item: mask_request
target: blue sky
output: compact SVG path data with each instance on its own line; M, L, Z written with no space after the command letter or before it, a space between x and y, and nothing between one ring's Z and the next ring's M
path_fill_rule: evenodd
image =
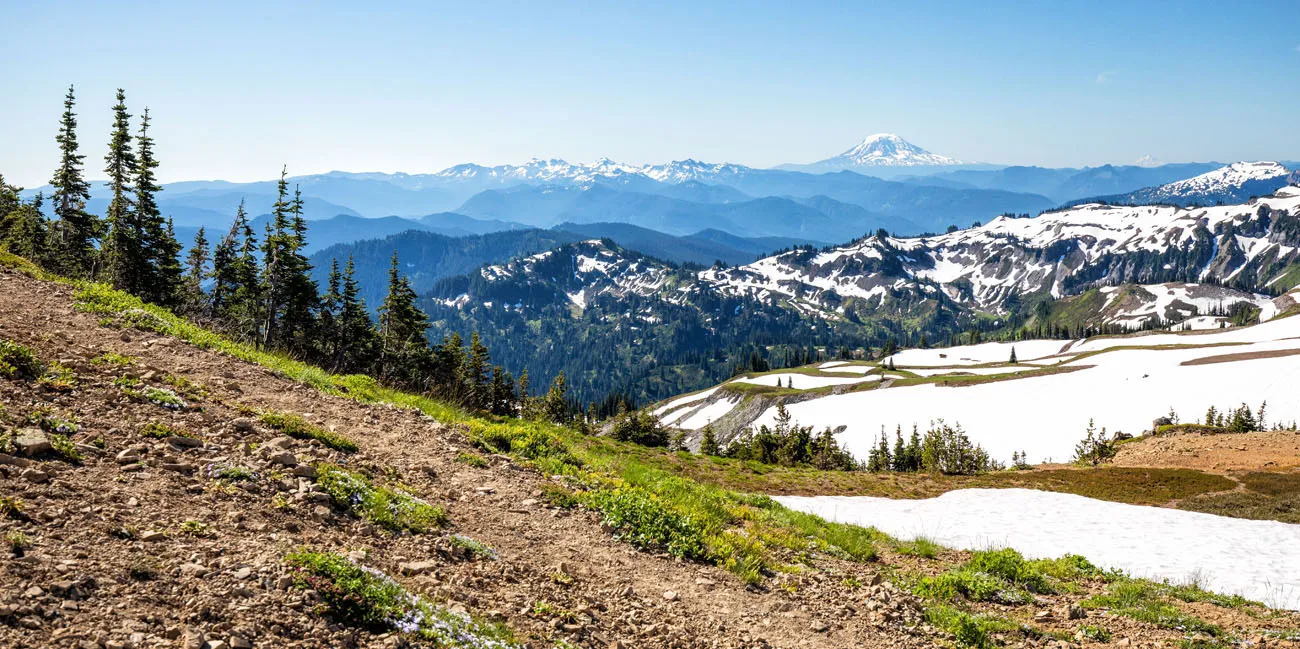
M349 3L43 3L0 0L9 26L0 42L0 174L29 187L47 182L57 156L53 139L64 89L77 84L83 149L93 177L100 177L114 88L124 87L133 113L151 107L164 179L269 179L286 163L293 174L332 170L430 172L459 162L508 163L536 156L588 161L603 156L630 162L659 162L687 157L763 166L820 159L847 149L870 132L895 132L925 148L966 160L1056 166L1130 163L1145 153L1164 161L1300 158L1300 43L1294 2L970 2L846 3L674 2L477 2Z

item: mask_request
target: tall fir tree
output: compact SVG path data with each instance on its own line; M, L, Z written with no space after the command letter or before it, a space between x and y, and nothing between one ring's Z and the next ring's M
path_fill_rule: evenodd
M351 373L372 371L375 361L375 355L378 348L377 334L369 317L364 300L359 297L360 289L355 277L355 266L351 255L344 269L338 309L338 345L335 349L334 367L339 371Z
M50 244L50 267L56 272L72 277L88 277L93 271L97 253L95 243L100 234L100 220L85 209L90 196L90 186L84 177L82 167L85 156L80 154L76 134L77 120L74 112L75 102L74 87L70 86L67 94L56 140L60 149L60 159L51 182L54 191L51 196L52 208L56 221Z
M135 183L136 209L142 233L142 245L147 261L148 275L139 292L141 299L171 308L180 304L182 297L182 269L179 257L181 247L175 236L171 220L163 218L155 195L162 190L154 171L159 165L153 153L153 138L149 135L150 115L147 107L142 114L140 131L137 138L136 175Z
M428 346L425 333L429 325L428 317L416 306L417 295L410 286L407 278L399 273L398 255L394 251L389 272L388 294L379 310L379 338L381 345L381 375L390 381L409 387L414 387L420 384L423 378L421 370L427 356Z
M204 227L200 227L197 233L186 260L184 280L184 303L186 311L192 314L202 314L206 312L207 296L203 289L203 283L211 276L208 269L209 257L209 248Z
M480 410L490 410L490 393L489 372L490 360L487 347L483 345L477 332L472 332L468 355L462 368L460 378L463 385L464 404L468 407Z
M285 240L284 275L285 288L284 297L284 318L281 324L282 347L300 357L307 357L316 353L319 304L318 286L311 277L311 264L302 252L306 245L306 222L303 216L303 201L300 189L295 187L294 197L289 205L290 229Z
M141 296L152 275L146 253L146 243L138 214L128 196L133 178L138 173L135 153L131 150L130 118L125 101L124 91L119 88L116 95L117 102L113 107L113 126L105 161L111 198L106 210L104 219L105 233L100 252L101 259L100 268L102 278L116 288Z

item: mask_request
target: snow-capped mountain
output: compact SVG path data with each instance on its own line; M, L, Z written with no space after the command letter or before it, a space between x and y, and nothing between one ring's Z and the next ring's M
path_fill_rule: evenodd
M969 164L948 156L933 153L909 142L896 134L878 133L866 137L862 142L836 156L806 165L783 165L778 169L819 173L847 170L872 175L892 175L964 166Z
M957 166L965 163L950 157L930 152L905 140L896 134L886 133L877 133L869 136L857 145L835 157L822 161L822 164L841 164L847 167L904 166Z
M1138 190L1127 194L1103 197L1105 202L1136 205L1141 204L1205 205L1239 202L1254 196L1265 196L1288 184L1289 169L1276 162L1243 162L1232 164L1186 179Z

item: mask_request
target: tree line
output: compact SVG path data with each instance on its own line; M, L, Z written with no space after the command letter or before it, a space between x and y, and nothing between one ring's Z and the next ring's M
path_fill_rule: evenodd
M457 332L446 335L435 345L426 336L430 323L394 252L388 272L388 289L375 321L370 318L350 257L342 270L334 259L323 292L311 275L312 267L304 253L308 228L300 189L289 190L287 170L282 170L270 219L260 237L253 231L243 202L238 206L229 230L212 245L201 227L183 264L171 219L162 216L158 203L157 161L146 108L134 133L124 91L117 90L105 164L110 200L102 218L86 209L91 193L78 140L74 88L69 87L56 139L61 154L51 182L50 218L45 217L45 195L22 201L19 188L0 179L0 245L51 272L71 278L103 282L261 349L279 352L341 374L367 374L389 386L428 394L471 409L505 416L524 415L567 421L571 416L563 373L557 376L544 397L533 396L526 370L518 379L492 361L488 349L474 332L467 345Z

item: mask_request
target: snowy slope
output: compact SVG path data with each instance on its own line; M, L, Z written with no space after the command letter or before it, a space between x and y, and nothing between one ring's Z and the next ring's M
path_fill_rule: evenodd
M868 497L775 497L780 504L834 521L873 527L893 536L907 540L923 537L949 547L974 550L1009 546L1032 558L1054 558L1066 554L1079 554L1105 569L1119 569L1134 576L1183 583L1196 579L1213 592L1237 594L1278 608L1300 609L1300 553L1294 550L1300 542L1300 525L1220 517L1201 513L1100 501L1074 495L1022 489L974 489L953 491L929 500L896 500Z
M1280 317L1255 326L1207 331L1094 337L1086 340L1042 340L903 351L888 359L898 371L885 373L885 382L848 384L816 377L844 377L844 365L818 369L802 383L793 372L796 391L812 391L784 400L797 423L837 431L839 440L854 454L864 458L883 429L925 427L938 420L961 425L974 441L1004 462L1016 451L1026 452L1031 461L1067 461L1091 420L1099 428L1136 434L1150 428L1152 420L1173 409L1190 422L1212 405L1221 408L1247 403L1254 409L1266 400L1271 421L1300 421L1300 401L1294 398L1294 378L1300 375L1300 317ZM774 423L777 398L747 403L762 396L728 389L726 384L710 398L694 402L682 413L680 427L695 429L717 421L724 440L742 427ZM962 385L943 385L942 377L1004 375L998 380ZM928 377L928 382L894 385L889 376ZM769 374L734 380L773 385ZM1293 298L1284 296L1274 301L1285 308L1295 308ZM1013 348L1020 363L1007 364ZM691 410L708 416L690 418Z
M1254 162L1242 161L1194 177L1136 191L1126 194L1103 197L1106 202L1122 204L1170 204L1187 206L1239 202L1254 196L1267 195L1288 184L1289 170L1279 163L1266 161Z

